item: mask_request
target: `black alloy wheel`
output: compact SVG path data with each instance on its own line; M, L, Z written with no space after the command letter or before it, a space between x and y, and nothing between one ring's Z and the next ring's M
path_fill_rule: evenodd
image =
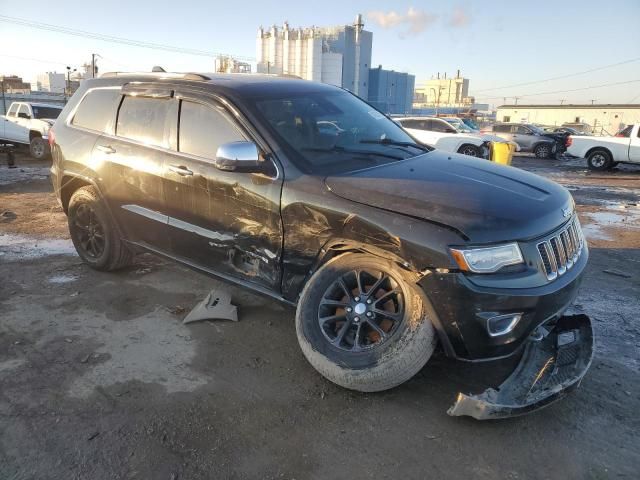
M72 230L71 234L76 238L80 247L89 258L97 259L103 255L105 247L105 231L98 218L95 211L91 205L85 203L78 206L72 225L71 223Z
M341 276L330 285L320 301L318 312L319 326L327 341L337 349L354 353L375 348L385 342L397 329L405 317L405 304L402 291L397 281L387 273L370 270L351 270Z

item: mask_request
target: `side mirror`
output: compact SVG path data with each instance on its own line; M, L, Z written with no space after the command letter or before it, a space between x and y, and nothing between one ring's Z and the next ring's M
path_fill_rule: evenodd
M32 118L31 117L28 113L20 112L18 114L18 118L28 119Z
M225 171L231 171L251 173L263 172L265 161L260 159L260 153L257 146L253 142L243 141L224 143L218 147L214 164L216 168Z

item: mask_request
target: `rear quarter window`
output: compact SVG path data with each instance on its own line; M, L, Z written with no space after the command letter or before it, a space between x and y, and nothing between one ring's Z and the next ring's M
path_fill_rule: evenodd
M115 120L116 112L122 96L119 88L115 89L98 89L89 91L81 101L70 124L99 132L111 133L113 129L113 125Z

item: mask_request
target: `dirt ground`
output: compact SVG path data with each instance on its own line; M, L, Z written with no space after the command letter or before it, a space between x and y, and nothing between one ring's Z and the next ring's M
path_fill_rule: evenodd
M405 385L381 394L361 394L344 390L322 379L303 358L296 341L293 310L150 255L140 255L133 267L119 273L100 273L83 266L69 242L65 217L54 200L48 178L48 165L18 157L19 169L10 170L0 163L0 479L197 479L206 478L317 479L368 478L579 479L638 478L640 461L640 167L622 166L611 172L589 173L581 160L542 161L528 157L516 158L514 165L548 177L572 189L592 252L582 291L571 310L591 315L597 337L595 360L580 389L560 402L532 415L504 421L484 422L445 415L458 391L477 393L501 381L514 361L475 365L452 361L437 353L421 372ZM185 326L180 322L188 310L212 288L228 288L239 311L240 322L205 322Z

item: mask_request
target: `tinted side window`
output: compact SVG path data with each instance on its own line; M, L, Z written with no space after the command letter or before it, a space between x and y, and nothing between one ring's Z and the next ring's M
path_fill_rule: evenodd
M78 126L100 132L105 132L109 133L112 131L118 105L120 101L121 97L120 89L97 89L91 91L84 97L76 111L71 123Z
M512 131L512 132L517 134L526 135L531 133L529 129L523 126L519 125L520 126L513 126Z
M28 108L26 105L22 104L19 109L18 111L18 115L22 114L26 115L30 115L30 113Z
M433 122L430 120L423 120L418 122L418 126L416 128L421 129L419 130L429 131L433 130Z
M138 141L147 144L169 148L169 134L171 127L177 120L175 113L176 102L172 99L125 96L120 107L117 119L116 135Z
M433 131L445 133L450 131L453 130L445 121L439 120L432 120L433 124L432 129Z
M18 108L18 104L14 103L15 104L12 104L8 112L7 113L8 116L16 116L16 115Z
M180 111L179 138L179 151L201 157L214 159L219 146L225 143L246 140L245 136L238 130L222 110L201 104L188 101L182 101Z
M404 127L413 129L417 128L417 123L419 123L415 120L401 120L399 123Z
M496 132L501 133L510 132L510 126L508 125L503 125L497 124L493 126L493 131Z

